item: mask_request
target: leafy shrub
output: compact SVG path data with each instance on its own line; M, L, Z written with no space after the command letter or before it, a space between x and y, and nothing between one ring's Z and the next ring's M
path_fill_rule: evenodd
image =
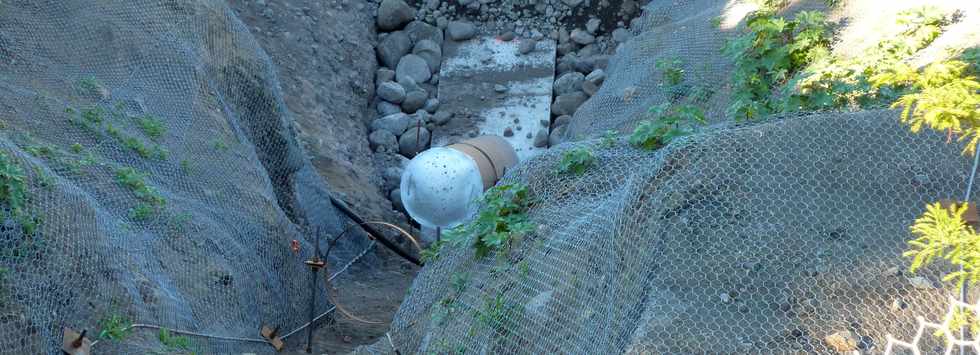
M485 192L481 201L481 207L475 219L470 223L461 225L447 232L446 239L457 245L469 244L475 249L477 258L481 258L495 251L500 252L509 252L512 243L535 229L535 225L530 221L527 212L532 203L526 186L519 184L503 184L491 188Z
M592 152L588 148L580 147L581 148L570 149L563 152L561 159L558 164L557 173L560 174L573 174L578 175L583 173L593 164L595 159Z
M706 122L703 111L699 107L688 105L682 105L671 111L666 103L654 107L649 111L657 117L653 120L642 121L635 129L629 139L630 144L648 150L656 149L667 144L675 138L686 135L691 133L690 126Z
M903 70L903 61L910 57L933 42L941 34L942 28L948 21L947 16L935 7L921 7L901 12L896 21L897 29L895 35L883 40L859 55L852 58L826 57L811 64L784 87L780 107L784 111L809 110L823 110L849 107L854 108L863 108L890 103L904 93L903 88L899 86L879 84L875 86L873 78L888 72Z
M772 98L773 89L783 84L798 71L810 63L828 56L829 52L829 27L822 13L810 11L801 11L792 21L775 15L772 9L764 9L751 15L747 21L748 33L727 42L722 49L723 54L734 60L735 66L732 79L734 87L733 101L728 113L737 120L748 120L760 118L777 110Z

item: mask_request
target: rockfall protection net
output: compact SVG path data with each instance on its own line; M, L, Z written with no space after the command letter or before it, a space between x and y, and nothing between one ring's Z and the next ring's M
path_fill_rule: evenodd
M509 258L475 258L472 248L444 247L439 260L424 267L396 316L388 339L359 350L365 353L404 353L735 354L758 353L836 353L846 347L881 354L889 338L912 339L917 331L916 315L938 320L946 311L948 297L958 295L958 288L939 279L947 269L938 264L914 275L907 273L909 260L901 256L911 236L908 228L929 202L963 198L973 160L960 154L961 145L946 143L946 136L930 132L912 134L895 111L882 109L847 112L802 113L749 124L716 124L654 152L633 148L621 137L611 146L596 138L609 128L629 133L650 107L678 96L705 109L710 121L722 123L730 98L730 62L718 53L725 39L740 31L736 25L749 4L721 1L651 1L635 37L612 58L606 80L599 92L576 113L566 135L573 140L519 165L502 182L526 184L535 202L527 213L538 229L521 240ZM556 174L564 150L589 146L596 161L583 175ZM655 63L662 58L681 58L686 74L680 93L664 87ZM793 2L789 9L822 8L822 1ZM967 14L976 14L975 4L963 3ZM924 354L933 352L932 345L921 343ZM975 29L978 18L965 16ZM718 29L710 24L721 15ZM846 9L859 1L843 2ZM925 2L902 2L915 7Z
M329 203L327 187L314 172L297 143L271 62L231 10L222 1L63 1L3 0L0 4L0 195L3 205L0 229L0 354L60 354L62 326L87 330L93 340L105 329L121 330L130 322L227 337L257 339L260 324L279 326L284 333L308 321L309 271L302 263L312 252L310 227L337 236L346 223ZM157 340L157 330L138 329L122 340L98 342L94 353L138 354L172 350L211 354L273 351L267 343L192 337L190 347L167 348ZM344 239L328 260L332 267L343 265L373 244L358 235ZM330 309L329 302L320 301L317 314ZM300 252L291 252L290 241L299 240ZM334 281L342 284L349 274Z

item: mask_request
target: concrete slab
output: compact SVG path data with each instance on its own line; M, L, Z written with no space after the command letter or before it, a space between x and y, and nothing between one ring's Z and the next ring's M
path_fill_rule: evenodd
M523 160L538 153L544 148L534 148L534 136L541 130L549 130L541 121L548 122L550 118L550 108L555 68L555 42L550 40L538 41L535 51L522 55L518 50L521 39L505 42L492 37L482 37L463 42L447 41L443 49L443 63L441 68L438 92L441 108L455 114L455 118L448 124L433 131L433 146L443 146L465 138L472 132L482 135L497 135L503 137L514 146L519 158ZM509 128L513 132L512 136L506 137L504 131Z

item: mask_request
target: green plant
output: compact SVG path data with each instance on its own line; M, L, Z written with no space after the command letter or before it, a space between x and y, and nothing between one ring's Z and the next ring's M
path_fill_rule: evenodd
M527 187L520 184L503 184L491 188L484 193L481 202L481 207L475 219L469 223L461 225L447 232L446 239L451 241L456 245L470 244L475 250L477 259L485 256L494 251L501 252L509 252L512 243L527 234L535 230L535 226L529 219L527 212L531 205L531 200Z
M570 149L563 152L561 159L558 164L557 171L558 174L570 174L579 175L583 173L594 163L595 159L593 153L587 147L580 147L578 148Z
M70 146L71 153L72 152L78 154L82 153L82 152L84 148L80 143L75 143Z
M103 87L102 83L94 76L87 76L80 79L76 82L76 86L83 94L90 95L98 95L101 91Z
M828 57L815 61L786 84L782 90L779 109L783 111L838 109L846 107L865 108L891 103L907 91L907 87L900 85L891 85L880 82L876 85L873 79L887 73L902 70L908 66L903 62L933 42L942 33L942 28L948 21L948 16L934 7L920 7L901 12L895 23L894 35L889 36L860 54L851 58Z
M662 71L662 85L673 87L683 83L683 77L685 72L682 67L683 63L680 59L675 58L673 59L658 59L655 63L655 69Z
M723 21L723 17L721 16L717 16L712 18L710 23L712 28L716 29L720 28L721 25Z
M778 109L772 98L773 89L783 84L798 71L811 63L829 55L829 26L822 12L802 11L790 20L775 15L775 11L765 8L749 16L747 23L748 33L727 42L722 49L722 53L735 61L735 68L732 75L733 89L732 104L729 108L729 114L737 120L749 120L761 118Z
M968 208L968 204L953 205L948 208L943 207L939 202L927 206L925 213L916 220L910 229L915 238L908 242L910 249L902 255L913 259L909 269L913 273L939 258L945 259L951 264L959 267L958 270L946 274L942 280L947 281L955 280L961 288L965 283L975 284L980 278L980 237L975 230L966 223L963 217Z
M223 139L217 138L213 140L212 144L215 149L221 151L225 151L229 149L229 146L222 140Z
M189 338L185 336L179 336L171 334L170 330L164 329L160 329L158 334L158 338L160 342L166 349L171 351L176 350L189 350L191 346L191 342Z
M33 234L40 222L39 218L32 215L27 209L27 205L29 201L30 197L27 190L25 175L21 167L11 158L6 154L0 151L0 200L7 208L12 218L19 222L25 234Z
M94 124L100 124L103 120L104 110L100 107L93 107L82 110L81 116L85 121Z
M442 239L432 243L426 248L421 251L420 256L421 261L425 264L439 260L440 256L440 252L445 243Z
M154 188L145 182L146 175L141 173L130 167L121 168L116 171L116 179L118 183L132 191L140 202L133 208L129 211L131 219L144 220L149 218L165 206L166 201L160 193Z
M618 132L614 130L608 130L603 133L599 146L599 147L604 148L611 148L616 145L617 141Z
M892 104L893 108L902 107L901 120L909 125L912 132L919 132L923 126L942 132L947 132L950 136L957 135L961 141L968 141L964 149L964 154L971 154L980 141L980 84L975 76L971 76L969 63L957 60L929 64L922 72L904 64L894 68L890 71L874 76L871 80L875 87L887 85L909 87L909 92L899 98Z
M166 126L159 119L154 116L148 114L141 117L136 118L137 124L147 137L155 140L161 138L166 131Z
M630 144L648 150L656 149L667 144L675 138L693 133L689 127L705 123L705 117L702 111L695 106L683 105L671 110L669 104L661 104L651 108L650 113L657 117L653 120L644 120L635 128L629 139Z
M111 315L101 319L98 323L100 330L98 336L99 339L104 339L116 341L122 340L131 334L132 327L132 322L120 315Z

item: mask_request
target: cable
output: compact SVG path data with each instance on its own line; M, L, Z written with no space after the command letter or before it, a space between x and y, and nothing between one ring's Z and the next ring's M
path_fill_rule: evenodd
M128 331L134 329L162 329L174 333L198 337L230 341L251 342L270 344L267 340L258 338L249 338L207 334L190 331L174 329L157 325L150 324L136 323L123 328L123 331ZM353 264L363 257L371 248L375 246L376 242L372 240L370 244L361 252L339 270L330 276L328 280L331 281L347 270ZM308 322L282 336L280 338L284 340L288 337L308 327L311 323ZM313 319L313 323L337 309L333 304L329 309L324 312ZM90 348L94 348L102 340L95 340L90 344Z

